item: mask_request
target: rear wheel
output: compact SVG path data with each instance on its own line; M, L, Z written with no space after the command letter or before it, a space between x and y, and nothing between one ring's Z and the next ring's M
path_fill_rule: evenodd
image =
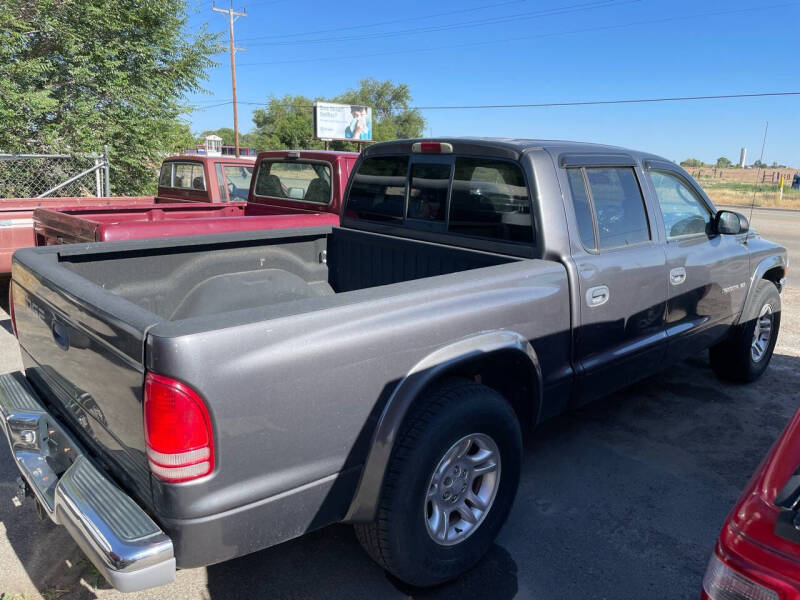
M368 553L378 564L406 583L417 586L434 585L456 577L473 566L486 552L508 516L518 486L522 449L520 426L513 410L506 400L492 389L466 380L451 380L419 401L403 425L385 476L376 521L356 527L357 537Z
M760 377L769 365L779 333L781 309L781 299L775 284L766 280L760 280L751 301L755 311L755 317L737 326L728 338L710 349L709 353L711 365L715 372L720 378L741 383L753 382Z

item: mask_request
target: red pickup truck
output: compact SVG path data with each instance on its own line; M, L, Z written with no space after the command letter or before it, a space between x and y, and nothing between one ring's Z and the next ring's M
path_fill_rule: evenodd
M357 158L358 153L314 151L272 151L259 153L254 165L216 163L210 175L199 169L206 157L177 157L163 164L159 182L159 200L163 200L162 192L184 189L183 204L156 204L144 205L64 208L59 210L37 209L33 216L36 242L38 246L79 242L110 241L272 229L319 225L338 225L341 202L350 172ZM194 193L203 193L201 189L214 187L224 204L195 203ZM245 185L249 186L244 197L248 202L231 202L244 194ZM186 182L196 184L197 190L185 190ZM256 173L243 172L248 168Z
M10 273L11 257L16 249L35 245L35 239L32 216L36 208L52 209L96 207L126 207L191 201L210 202L227 202L232 199L236 200L238 196L231 198L230 190L237 190L237 182L247 181L248 187L254 164L254 158L238 158L227 156L210 157L206 156L176 156L165 159L161 168L157 196L12 198L0 198L0 274Z

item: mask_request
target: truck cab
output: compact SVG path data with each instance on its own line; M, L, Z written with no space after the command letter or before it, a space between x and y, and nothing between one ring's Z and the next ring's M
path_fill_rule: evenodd
M181 155L165 159L158 174L158 200L208 202L225 202L246 201L253 170L254 161L252 157Z

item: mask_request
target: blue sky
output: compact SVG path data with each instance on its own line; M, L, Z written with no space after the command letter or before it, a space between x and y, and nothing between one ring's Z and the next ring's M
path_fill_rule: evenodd
M252 130L252 110L271 95L335 96L367 77L409 84L416 106L535 103L789 91L800 91L800 32L800 1L616 0L422 0L355 2L328 0L256 0L233 5L237 10L246 7L248 16L236 22L237 45L247 49L237 56L240 131ZM721 155L737 161L741 146L748 148L748 164L759 157L765 122L770 121L764 161L800 166L800 96L608 106L469 110L424 110L429 136L468 135L572 139L628 146L680 160L692 155L709 163ZM210 94L190 96L190 104L203 107L231 100L229 56L220 55L219 66L210 70L206 86ZM232 108L229 104L196 111L189 116L193 132L232 125ZM211 11L211 1L189 0L197 8L188 21L192 29L207 23L211 31L227 32L227 17Z

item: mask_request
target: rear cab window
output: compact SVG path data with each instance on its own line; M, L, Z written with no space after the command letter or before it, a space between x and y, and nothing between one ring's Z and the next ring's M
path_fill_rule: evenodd
M387 223L410 229L434 232L444 236L529 245L535 240L530 195L522 168L517 162L507 160L443 154L429 155L378 156L366 158L352 178L344 216Z
M183 189L198 191L206 191L206 186L203 163L192 162L173 162L172 188Z
M265 158L261 160L258 166L254 191L255 196L312 203L322 205L328 205L332 198L331 164L321 161L286 160Z
M633 166L607 167L567 167L567 176L578 226L579 235L584 248L589 251L608 250L644 243L651 240L651 231L643 195Z

